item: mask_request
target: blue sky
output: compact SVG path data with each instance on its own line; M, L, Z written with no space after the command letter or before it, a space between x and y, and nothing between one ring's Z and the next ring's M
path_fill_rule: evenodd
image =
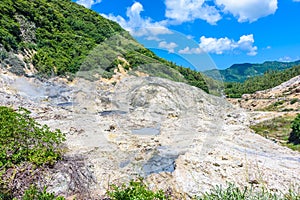
M205 70L213 68L224 69L236 63L261 63L265 61L292 61L300 59L300 0L150 0L76 0L78 3L99 13L103 16L117 22L124 28L130 32L136 39L159 55L165 58L186 66L192 66L199 70Z

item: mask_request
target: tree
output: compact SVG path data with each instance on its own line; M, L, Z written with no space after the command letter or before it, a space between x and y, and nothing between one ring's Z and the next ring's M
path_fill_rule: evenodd
M292 131L289 138L289 142L291 142L295 144L300 144L300 114L298 114L296 118L293 121L291 125Z

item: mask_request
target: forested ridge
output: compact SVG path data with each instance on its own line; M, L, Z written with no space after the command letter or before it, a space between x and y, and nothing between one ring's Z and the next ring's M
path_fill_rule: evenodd
M270 71L270 70L277 71L281 71L295 66L300 65L300 60L292 62L267 61L265 62L260 64L256 63L251 63L235 64L228 68L223 70L211 70L204 72L207 75L212 78L217 79L221 78L225 82L243 82L249 78L252 77L257 76L261 76Z
M242 96L244 94L250 94L255 92L258 91L269 89L279 85L284 82L289 80L294 77L300 75L300 65L287 69L283 71L278 71L270 70L267 72L262 76L257 76L249 78L244 82L243 83L233 82L227 82L225 85L225 92L228 97L234 98L238 98Z
M68 72L76 72L81 62L83 57L87 55L90 49L114 34L123 31L119 25L102 17L94 12L77 5L67 0L38 0L34 1L24 0L3 0L0 4L1 13L0 14L0 41L4 46L6 50L21 50L25 48L34 49L36 52L32 60L36 68L41 72L48 74L52 71L55 65L55 72L59 75Z
M150 75L188 83L189 84L203 89L208 92L207 81L212 82L208 79L204 80L201 73L179 66L174 63L165 60L157 56L151 51L145 48L131 37L130 34L123 29L116 23L104 18L95 12L68 0L1 0L0 5L0 67L7 67L15 73L22 75L22 69L27 63L32 63L40 75L48 77L55 75L63 76L78 73L78 71L90 71L89 77L98 72L102 77L110 78L119 64L125 64L117 58L120 56L127 60L130 65L123 65L127 70L131 69L133 73L136 70L144 72ZM299 67L295 67L278 73L278 71L297 65L298 61L289 63L275 62L266 62L262 64L240 64L234 65L228 69L219 71L225 79L225 92L230 97L239 97L245 93L252 93L258 90L264 90L275 86L295 76L299 75ZM26 52L32 52L32 57L26 57L23 64L15 57L11 56L12 51L14 55ZM205 72L213 76L215 71ZM245 83L229 82L234 80L238 82L240 81ZM252 74L257 77L248 77ZM260 74L265 74L262 76L256 76ZM17 70L15 66L19 66Z
M102 75L110 77L119 62L116 57L112 59L112 55L124 57L130 64L129 68L134 69L143 66L140 70L154 76L158 76L172 80L185 82L208 91L207 87L201 73L179 66L160 58L137 42L123 29L118 24L103 17L95 12L68 0L1 0L0 5L0 66L24 66L20 62L11 56L11 51L16 54L24 52L32 52L33 56L26 60L25 63L32 63L39 73L44 76L74 74L84 68L84 70L95 68L92 64L104 70L98 71ZM95 56L110 57L107 61L104 66L96 62ZM112 38L117 38L118 43L115 43L116 47L101 45ZM22 74L22 69L14 70L17 74ZM93 52L98 54L90 58ZM100 45L97 52L95 48Z

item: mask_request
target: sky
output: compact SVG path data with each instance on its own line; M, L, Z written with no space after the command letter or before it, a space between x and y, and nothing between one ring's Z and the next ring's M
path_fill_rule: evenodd
M236 63L262 63L265 61L282 61L287 62L300 60L300 0L73 0L80 4L97 12L103 16L117 22L125 29L130 32L132 36L146 47L150 49L160 56L184 66L196 69L201 71L215 68L222 69L227 68Z

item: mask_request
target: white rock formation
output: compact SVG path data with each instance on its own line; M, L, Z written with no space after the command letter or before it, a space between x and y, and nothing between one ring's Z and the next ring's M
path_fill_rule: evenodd
M39 122L47 124L53 128L58 128L67 133L67 156L80 155L84 157L85 164L91 173L95 182L89 186L93 199L105 193L109 183L120 183L139 176L144 176L152 188L171 188L183 198L201 194L216 185L225 185L229 181L241 186L252 184L286 192L289 187L300 182L300 153L278 145L254 133L247 127L249 123L248 116L241 110L234 108L223 99L209 95L197 88L184 84L158 78L146 77L131 77L124 79L115 85L104 83L100 81L92 83L82 79L77 79L71 84L58 79L45 83L34 79L16 77L2 71L0 75L0 105L22 106L28 108ZM73 180L57 173L48 175L62 180L51 183L50 190L67 194L70 189L66 186ZM56 185L57 182L67 182L63 185Z

